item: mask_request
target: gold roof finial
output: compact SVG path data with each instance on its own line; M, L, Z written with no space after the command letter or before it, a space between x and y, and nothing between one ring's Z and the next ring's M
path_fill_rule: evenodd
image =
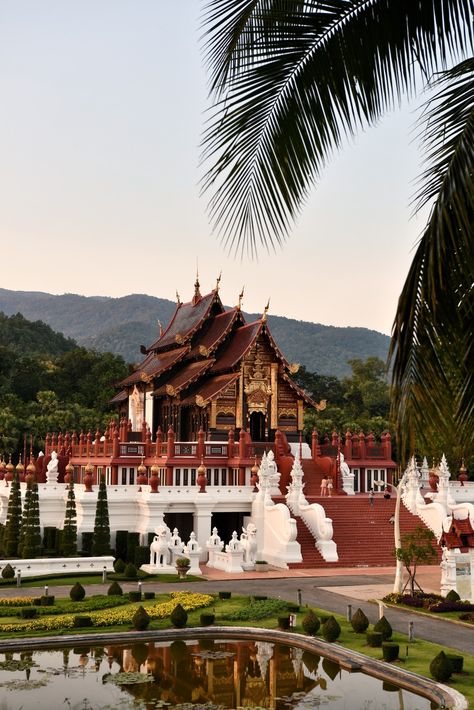
M176 296L177 304L179 305L181 304L180 297L180 296L177 290L176 291Z
M215 291L218 292L219 290L220 283L222 274L222 271L220 271L218 278L217 276Z
M162 323L160 319L157 320L157 321L159 329L159 334L161 338L163 334L163 328Z
M196 305L201 299L202 298L200 292L200 284L199 280L198 267L196 269L196 278L194 286L194 295L192 301L193 305Z
M242 302L244 295L244 289L245 287L243 286L241 291L238 297L238 302L237 309L240 310L241 310Z
M262 321L266 323L268 311L270 306L270 299L268 299L267 303L264 309L264 311L262 317Z

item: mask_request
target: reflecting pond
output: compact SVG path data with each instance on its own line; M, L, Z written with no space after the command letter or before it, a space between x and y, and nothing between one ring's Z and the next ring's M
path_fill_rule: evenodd
M84 647L16 653L0 654L0 710L125 710L131 709L156 710L225 710L237 708L251 709L304 710L321 706L333 709L402 710L425 710L432 707L428 700L366 675L344 671L334 662L295 647L267 642L233 641L214 641L206 639L198 641L151 642L125 646Z

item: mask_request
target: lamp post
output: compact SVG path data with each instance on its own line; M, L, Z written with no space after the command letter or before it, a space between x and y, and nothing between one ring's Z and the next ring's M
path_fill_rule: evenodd
M379 480L374 481L374 485L378 487L384 486L388 486L392 488L396 491L396 501L394 521L394 538L395 550L401 548L400 519L400 510L402 487L404 483L406 475L406 470L396 486L390 483ZM396 558L396 571L393 590L394 593L402 593L403 575L403 566L402 561Z

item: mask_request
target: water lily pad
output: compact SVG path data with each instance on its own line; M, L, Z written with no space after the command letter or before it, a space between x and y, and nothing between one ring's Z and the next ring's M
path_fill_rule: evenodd
M107 674L102 679L103 683L112 683L118 685L127 685L149 683L155 681L152 675L135 672L119 672L121 673Z

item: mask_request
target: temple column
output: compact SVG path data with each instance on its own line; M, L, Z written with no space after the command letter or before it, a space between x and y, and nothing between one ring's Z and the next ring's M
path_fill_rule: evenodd
M243 428L243 423L244 391L244 370L242 364L239 380L239 384L238 399L238 403L236 413L236 428Z
M200 561L205 562L207 561L207 550L206 543L211 535L212 506L204 506L200 504L199 507L196 506L193 516L193 529L197 537L198 544L202 551L200 557Z
M278 425L278 367L279 367L278 363L271 363L271 412L270 429L277 429Z

